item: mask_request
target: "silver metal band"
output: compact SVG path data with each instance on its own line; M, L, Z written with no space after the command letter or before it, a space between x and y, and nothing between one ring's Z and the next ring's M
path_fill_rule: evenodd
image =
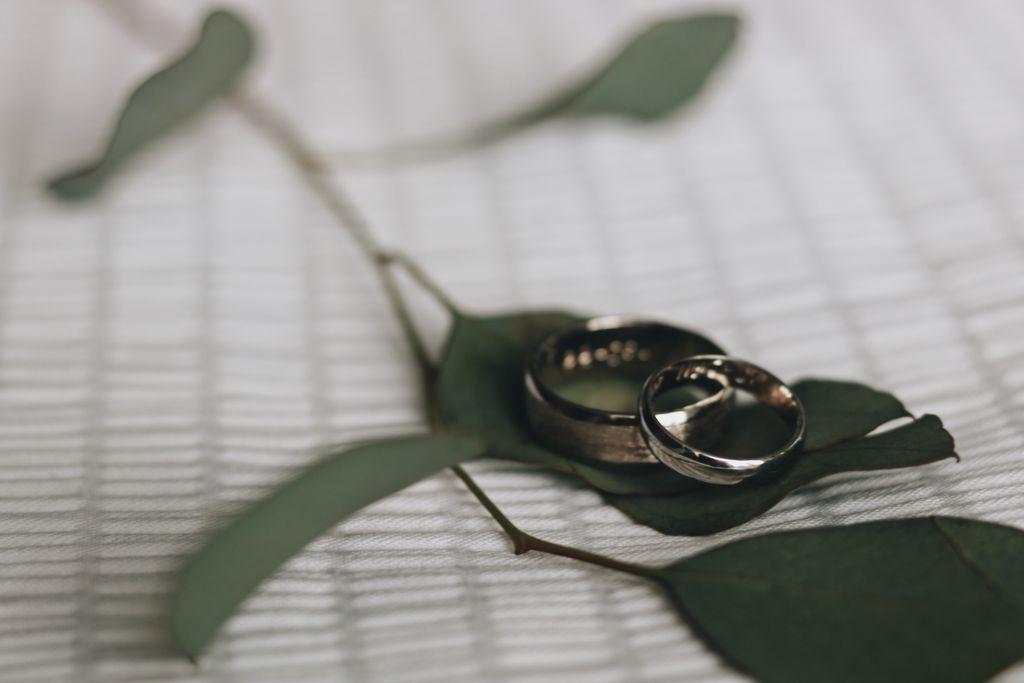
M640 379L674 361L698 354L723 353L719 346L705 337L691 331L648 320L610 316L593 319L557 332L540 343L528 359L525 375L527 416L535 436L550 448L563 454L615 463L658 463L639 432L637 414L603 410L572 401L557 391L558 385L585 375L592 377L606 374L637 373ZM710 378L701 385L708 392L706 397L664 417L670 432L694 442L712 442L718 436L733 402L734 391L726 385Z
M802 447L805 434L805 416L803 406L787 385L766 370L749 362L723 355L706 355L688 358L665 367L649 377L640 395L638 410L641 434L651 452L664 464L682 474L711 484L732 485L769 473ZM655 412L655 399L665 391L694 382L703 382L709 379L748 392L779 415L791 430L791 437L782 447L766 455L750 458L733 458L720 456L704 450L685 436L681 437L664 422L664 418Z

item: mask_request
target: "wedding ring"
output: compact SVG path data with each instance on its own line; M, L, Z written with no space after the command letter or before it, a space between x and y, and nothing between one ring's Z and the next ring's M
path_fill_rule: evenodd
M746 361L723 355L705 355L688 358L670 365L650 375L641 392L638 407L640 430L648 447L658 460L681 474L711 484L734 485L771 472L802 447L805 434L805 416L803 406L788 386L766 370ZM655 399L669 390L695 382L702 383L709 379L747 392L774 411L790 429L791 436L784 446L766 455L749 458L724 457L704 450L685 437L680 437L666 426L665 417L655 412Z
M617 412L583 405L558 392L557 387L581 378L613 381L635 376L638 387L646 376L670 363L693 355L724 353L718 345L695 332L648 320L611 316L595 318L552 334L539 344L528 359L525 375L527 417L535 436L548 447L563 454L615 463L658 463L639 433L637 412ZM720 433L733 402L734 392L728 385L711 377L694 383L707 395L666 417L668 432L694 443L712 442Z

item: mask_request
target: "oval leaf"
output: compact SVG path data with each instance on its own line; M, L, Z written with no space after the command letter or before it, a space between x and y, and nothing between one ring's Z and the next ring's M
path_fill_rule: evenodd
M239 17L227 11L215 11L208 15L204 22L199 36L192 48L177 61L149 77L128 98L105 151L97 161L53 179L49 184L49 190L62 199L73 200L89 197L101 189L117 169L140 150L200 111L215 98L228 92L234 87L250 61L254 45L253 33Z
M955 456L953 439L935 415L925 415L914 422L874 436L839 443L816 450L803 452L777 477L766 482L735 487L703 486L684 493L668 496L629 496L606 494L605 499L637 522L669 535L707 535L740 525L766 512L794 490L827 476L844 472L879 470L922 465Z
M626 495L665 495L704 488L699 483L670 471L659 464L620 466L562 455L538 444L529 429L524 410L523 377L524 359L538 341L556 330L586 318L567 312L524 312L491 317L457 315L444 350L436 390L444 421L485 438L492 456L536 464L577 475L599 490ZM884 423L908 415L896 397L856 383L807 379L792 386L803 402L808 416L808 445L818 448L863 436ZM750 453L778 436L778 421L770 414L767 419L756 411L737 411L729 424L721 448L735 454Z
M632 39L612 58L592 75L514 120L513 126L524 126L555 116L578 118L606 115L616 116L641 121L651 121L667 117L689 102L700 92L734 45L740 26L740 18L731 14L702 14L669 19L654 24Z
M677 609L724 659L759 681L786 683L841 683L927 681L931 683L981 683L1024 657L1024 533L1010 527L963 519L938 517L878 522L766 535L731 543L664 568L661 575Z
M710 13L672 18L655 23L633 37L597 70L524 111L479 125L469 131L404 143L373 150L348 150L339 154L339 160L346 165L359 164L377 165L420 161L496 143L532 126L553 118L580 119L595 117L616 117L638 122L651 122L668 117L689 103L701 92L733 47L741 24L739 17L724 13Z
M895 396L858 383L831 380L805 379L796 383L793 388L805 408L807 427L805 450L815 450L867 434L890 421L911 415Z
M639 492L662 493L691 488L692 481L657 464L646 466L620 466L565 456L550 450L536 442L526 421L523 376L525 358L535 344L554 331L586 319L576 314L557 311L542 311L511 314L491 317L456 315L442 357L436 388L441 414L446 423L478 435L487 441L489 454L495 457L541 465L577 475L599 489L627 493Z
M194 660L221 625L251 591L305 545L353 513L438 471L482 454L484 447L478 440L453 436L416 436L367 444L332 456L304 473L243 513L215 535L190 561L183 573L173 608L173 631L182 648Z

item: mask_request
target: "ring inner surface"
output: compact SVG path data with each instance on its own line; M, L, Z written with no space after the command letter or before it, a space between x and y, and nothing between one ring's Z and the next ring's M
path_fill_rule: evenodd
M728 363L717 367L712 360L695 360L682 366L677 373L664 373L657 379L652 398L659 424L679 437L670 421L665 419L666 412L679 409L682 404L671 399L682 387L715 385L726 382L737 390L737 404L725 420L725 425L718 439L712 444L686 444L713 449L714 454L737 459L756 458L769 454L785 446L799 428L799 412L792 394L786 387L765 372L753 367Z
M539 367L535 368L541 382L560 397L588 408L623 414L635 414L640 389L649 375L664 366L692 355L720 353L717 346L709 341L671 327L654 323L645 323L597 329L580 329L570 331L550 340L539 351ZM707 380L701 384L691 383L675 392L671 410L707 397L723 388L720 384Z

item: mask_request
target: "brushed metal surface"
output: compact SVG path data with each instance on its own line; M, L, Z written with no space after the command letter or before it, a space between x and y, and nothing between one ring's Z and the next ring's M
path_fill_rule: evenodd
M527 417L536 437L552 449L571 456L624 464L659 463L640 436L637 412L618 412L588 406L568 398L558 391L558 385L586 375L605 373L637 373L644 377L675 361L698 354L722 353L721 347L701 334L656 321L620 316L605 316L591 319L581 324L568 327L544 339L529 357L525 374ZM716 439L734 402L734 391L727 385L709 377L702 387L708 394L703 398L662 417L673 434L696 443L711 443Z

